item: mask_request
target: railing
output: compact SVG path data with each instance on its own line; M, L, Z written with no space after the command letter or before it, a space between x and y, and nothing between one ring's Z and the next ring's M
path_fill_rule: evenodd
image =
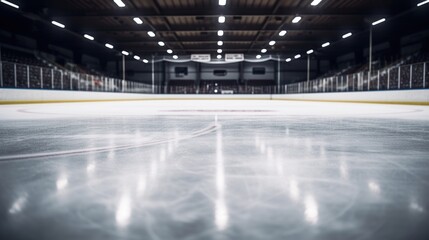
M60 90L88 91L107 92L140 93L152 93L152 89L151 85L123 80L102 76L93 75L61 70L56 69L8 62L0 62L0 87L5 88L43 89Z
M368 72L361 72L353 74L325 78L309 81L290 84L284 86L284 92L287 94L310 93L337 92L370 91L393 90L418 89L425 89L429 88L429 79L428 62L420 63L387 68L370 73Z

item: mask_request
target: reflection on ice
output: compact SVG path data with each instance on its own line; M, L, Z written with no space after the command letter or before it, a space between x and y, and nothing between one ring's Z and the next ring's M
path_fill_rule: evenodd
M316 224L318 221L318 219L319 215L317 202L315 200L313 196L309 195L305 197L305 217L306 221L312 224Z
M65 188L65 186L66 188L68 184L68 180L67 176L61 176L61 177L57 179L56 184L57 190L61 190Z
M371 180L368 183L368 188L369 188L371 192L376 194L380 193L380 187L375 181Z
M25 193L26 194L22 194L19 198L15 200L9 210L9 213L12 214L16 214L22 211L27 202L28 195Z
M118 226L123 227L128 225L131 215L131 202L129 196L126 194L124 194L121 198L118 204L116 212L116 222Z
M291 178L291 180L289 182L289 191L290 197L293 199L291 200L297 201L299 200L300 192L299 190L297 181L295 179Z
M421 206L416 202L412 201L410 204L410 209L414 211L419 213L423 213L425 211L423 207Z
M137 193L139 196L143 195L146 189L146 180L144 175L142 175L144 174L140 175L138 180L137 187Z
M216 182L217 198L215 202L215 223L219 231L225 230L228 224L229 214L228 216L228 211L225 200L225 171L223 155L222 138L222 130L220 127L217 132L216 147Z
M86 169L88 174L90 174L94 172L95 170L95 164L93 163L89 163L91 164L88 164Z

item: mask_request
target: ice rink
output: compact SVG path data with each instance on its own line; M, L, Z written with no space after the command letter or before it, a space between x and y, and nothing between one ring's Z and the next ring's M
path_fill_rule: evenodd
M170 240L223 239L245 240L256 239L321 239L325 240L344 239L429 239L429 106L420 106L274 101L151 101L10 105L0 105L0 239L139 239Z

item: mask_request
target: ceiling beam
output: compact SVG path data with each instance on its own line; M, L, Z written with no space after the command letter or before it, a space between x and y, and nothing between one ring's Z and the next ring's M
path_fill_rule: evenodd
M86 11L72 11L62 12L57 10L49 9L46 10L48 16L55 18L84 17L129 17L138 16L147 18L158 17L218 17L219 15L223 15L227 17L242 16L256 16L279 17L294 16L298 14L302 16L335 16L342 17L363 16L388 15L391 13L386 9L362 9L350 8L342 9L308 8L281 8L279 7L277 11L273 13L272 9L248 9L244 8L234 9L228 9L229 13L223 14L215 10L209 9L163 9L162 14L153 9L116 9L108 10Z
M346 26L339 24L331 25L333 24L325 24L321 25L317 24L286 24L282 27L289 31L323 31L330 32L334 31L336 32L340 30L351 31L363 30L365 26L361 24L353 26ZM170 29L158 27L156 32L160 33L177 32L217 32L219 29L219 27L215 25L210 26L204 25L172 25ZM234 24L227 24L221 28L226 32L250 31L261 32L269 32L278 31L278 26L269 25L262 29L259 24L246 25ZM153 29L143 26L126 26L122 27L86 27L85 31L90 32L139 32L150 31Z

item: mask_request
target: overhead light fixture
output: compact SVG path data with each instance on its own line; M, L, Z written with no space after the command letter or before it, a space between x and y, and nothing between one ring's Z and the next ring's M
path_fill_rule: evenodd
M9 6L14 8L19 9L19 6L18 5L11 2L5 0L1 0L1 2Z
M118 6L122 8L123 7L125 7L125 4L121 1L123 0L114 0L114 1Z
M219 16L218 21L220 23L225 23L226 19L225 16Z
M136 23L140 25L143 24L142 18L141 20L139 17L136 17L132 19L136 22Z
M296 16L292 21L292 23L299 23L301 21L302 17L298 16Z
M307 52L308 56L309 55L315 52L314 51L313 49L309 50Z
M148 31L147 35L148 34L151 38L152 36L152 38L156 36L154 32L152 31Z
M286 61L287 62L291 62L293 60L291 58L287 58Z
M128 56L129 54L130 53L126 51L122 51L122 53L123 55Z
M65 28L65 25L56 21L52 21L51 23L56 26L61 28Z
M168 54L172 54L174 52L170 49L168 49L167 52Z
M256 58L259 59L263 56L260 55L257 55Z
M351 32L348 33L343 35L342 38L345 39L353 35L352 34Z
M223 50L222 49L218 49L217 52L218 54L219 52L219 54L223 52Z
M162 47L165 46L165 43L161 41L160 42L159 40L158 45Z
M286 30L282 30L281 32L280 30L279 36L283 37L284 36L288 33L287 32Z
M89 40L93 41L94 39L94 37L90 35L86 34L85 33L84 37Z
M222 59L222 55L217 55L217 59Z
M175 55L174 54L173 59L178 59L178 57L179 56Z
M223 36L224 35L224 31L223 30L219 30L218 32L218 36Z
M274 46L276 43L276 41L270 41L269 44L270 46Z
M141 58L139 56L135 55L134 58L136 60L140 60Z
M114 46L108 43L106 43L105 46L106 48L113 49L114 47Z
M314 0L311 4L312 6L316 6L319 5L322 0Z
M429 0L427 0L422 2L421 2L417 4L417 7L419 7L424 5L428 3L429 3Z
M146 59L141 60L146 64L150 62Z
M323 44L322 45L323 48L330 46L330 42L327 42Z
M223 41L218 41L217 44L218 46L222 46L223 45Z
M386 19L384 18L381 19L376 21L372 23L373 26L377 25L386 21Z
M219 5L221 6L225 6L226 4L226 0L219 0Z
M261 53L266 53L267 51L267 49L263 49L262 48Z
M298 59L302 56L299 54L297 55L293 58Z

